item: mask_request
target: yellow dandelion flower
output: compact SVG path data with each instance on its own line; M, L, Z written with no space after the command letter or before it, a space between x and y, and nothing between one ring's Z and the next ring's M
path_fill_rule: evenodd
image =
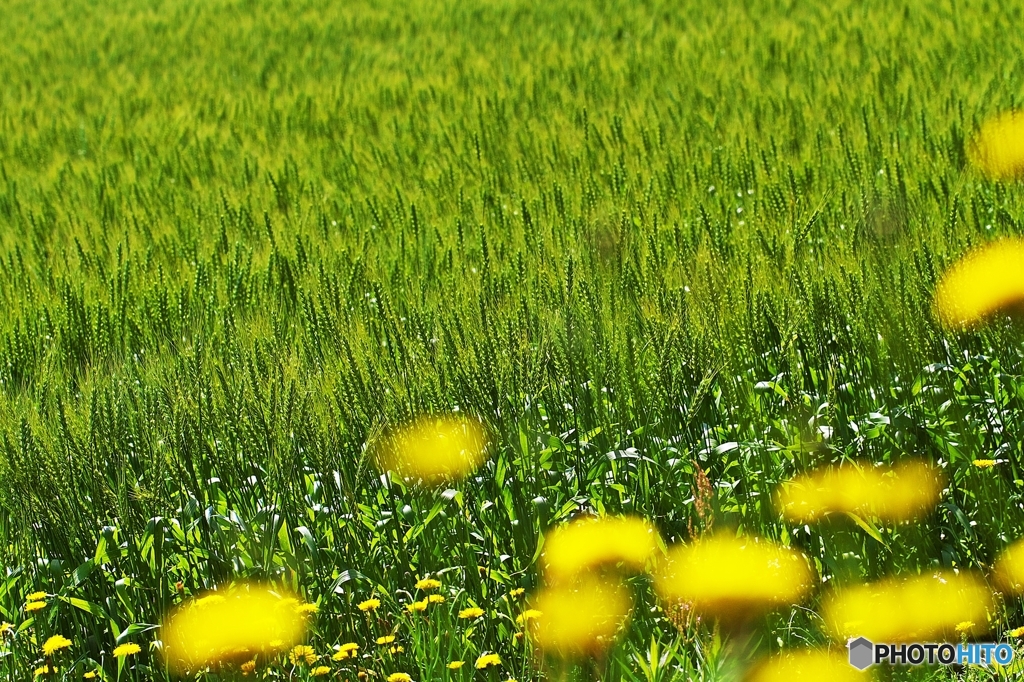
M975 467L983 469L993 467L999 463L999 460L987 459L978 459L971 462Z
M812 522L830 514L862 514L886 520L910 520L927 513L938 501L943 485L942 478L935 469L923 462L910 462L894 466L874 466L851 464L825 468L802 475L783 485L776 491L775 503L787 520L800 523Z
M5 621L6 622L0 623L0 635L4 635L9 632L13 632L14 625L10 623Z
M621 584L604 582L593 577L574 585L555 585L534 596L537 608L523 612L517 620L524 625L536 619L530 631L536 643L542 650L559 655L572 656L583 654L597 655L612 644L618 632L628 621L632 603L628 592Z
M768 658L756 665L744 679L744 682L820 682L824 680L831 682L862 682L864 675L849 664L848 657L819 650L808 649L788 652Z
M46 599L47 595L46 591L38 591L30 594L26 596L26 602L38 601Z
M56 651L70 647L72 643L69 639L60 635L53 635L46 640L42 648L43 654L48 657L53 655Z
M904 578L895 577L872 583L854 586L834 593L823 601L823 614L826 626L836 639L844 641L851 637L865 637L872 641L895 642L931 641L935 637L951 634L960 623L987 623L987 614L995 610L994 596L982 579L968 573L955 574L950 572Z
M511 598L517 598L525 594L525 588L515 588L508 593Z
M244 676L248 676L250 674L255 672L256 666L256 662L254 658L241 664L240 669Z
M424 611L428 607L428 602L425 598L424 600L411 603L407 607L408 612L412 613Z
M381 645L389 644L395 641L395 635L388 635L377 638L376 644Z
M438 594L430 594L427 599L429 603L444 603L446 598L442 595Z
M360 647L355 643L347 643L340 646L337 652L332 657L332 659L337 661L355 657Z
M975 623L972 621L963 621L955 625L955 632L962 634L967 633L975 627Z
M403 646L399 645L400 646L394 646L389 649L389 653L393 654L402 653L405 651Z
M40 610L46 607L46 602L40 601L33 601L35 602L30 602L25 605L26 612L32 612Z
M120 658L125 657L139 653L141 651L141 647L135 643L126 643L116 647L113 651L113 656L116 658Z
M358 604L358 609L364 612L371 611L377 609L380 605L380 600L375 598L371 598L364 601Z
M389 470L403 476L422 480L428 486L463 477L481 465L486 458L489 439L486 431L480 421L457 415L436 417L425 417L390 431L374 444L373 453L379 467L385 471Z
M411 682L412 679L410 675L406 673L397 672L389 675L386 682Z
M166 663L176 673L182 673L227 659L236 660L239 652L247 650L256 651L268 649L284 650L301 641L307 626L307 619L295 612L295 602L286 600L276 589L256 584L242 584L216 594L187 602L175 610L165 619L161 629Z
M84 672L83 679L93 679L97 678L97 673L93 671L89 671L85 673Z
M1024 594L1024 539L1019 539L1004 549L997 558L994 571L995 583L1001 592L1017 595Z
M310 670L310 676L313 677L328 675L331 671L331 667L322 665L315 667Z
M1018 309L1024 300L1024 273L1019 266L1024 260L1024 239L1008 238L992 242L969 253L945 273L935 292L935 307L938 318L946 327L955 328L975 326L994 313Z
M616 518L607 518L579 520L557 528L546 536L544 544L544 558L546 565L546 574L550 582L570 579L576 575L601 565L618 564L637 571L643 571L654 555L659 543L656 531L646 520L634 517Z
M538 619L543 615L541 611L536 609L527 609L517 616L516 621L519 626L522 626L532 620Z
M741 538L720 534L688 545L681 545L671 550L668 560L654 576L655 588L664 599L688 602L698 611L728 620L742 621L783 605L799 603L815 584L814 575L806 558L797 551L755 538Z
M313 614L317 613L319 609L318 605L311 603L304 603L296 606L296 612L303 615Z
M226 598L222 595L216 594L212 594L194 600L191 605L196 608L203 608L219 604L223 604ZM282 600L286 602L294 600Z
M463 609L459 611L458 616L461 619L474 619L484 615L484 610L480 608L476 607L468 607L470 608Z
M1017 111L1010 111L988 121L983 125L968 147L968 155L972 163L987 176L994 179L1008 179L1024 174L1024 113Z
M427 578L423 578L418 581L415 586L417 590L431 590L438 589L443 585L439 580Z
M1024 626L1022 626L1009 631L1008 636L1010 637L1019 638L1024 637Z
M453 661L449 663L447 667L452 670L458 670L464 666L465 662L461 660Z
M478 669L483 669L492 666L496 666L501 664L501 660L498 654L493 653L481 655L477 660L475 666Z
M34 677L37 677L43 675L55 674L59 672L59 668L52 668L48 665L44 665L34 670Z
M289 660L292 665L299 665L303 663L307 665L311 665L316 661L317 656L312 646L306 645L296 645L291 651L288 656Z

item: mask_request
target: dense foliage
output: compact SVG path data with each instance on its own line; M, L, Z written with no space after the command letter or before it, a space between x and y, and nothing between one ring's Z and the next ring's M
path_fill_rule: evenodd
M1003 546L1024 534L1020 425L1024 416L1021 327L1003 318L976 332L946 333L934 319L931 294L943 270L973 245L1024 230L1024 184L986 181L966 165L965 142L988 116L1024 105L1024 7L1014 2L674 2L474 0L415 3L351 1L0 0L0 555L0 618L14 625L0 653L0 673L21 681L41 664L40 645L53 633L69 637L74 680L98 666L105 677L163 678L153 642L162 613L184 598L239 576L278 580L318 605L311 645L320 653L341 642L359 642L378 681L399 670L419 680L494 675L539 678L515 620L522 607L510 590L537 587L541 532L582 512L643 514L672 542L729 527L801 548L825 579L858 580L946 567L987 569ZM950 483L934 513L918 524L787 526L770 503L774 486L811 466L853 458L894 463L911 455L942 465ZM477 414L494 433L493 458L472 479L443 490L417 490L382 476L365 457L366 444L385 428L421 413ZM620 680L723 679L729 666L713 626L660 610L645 579L635 578L638 607L627 636L595 675ZM827 642L813 603L769 617L758 634L762 651ZM447 610L424 626L404 612L419 576L440 577ZM992 637L1024 624L1019 601L1005 601ZM25 613L26 594L46 591L47 608ZM395 625L403 651L374 647ZM474 659L497 652L503 666L474 671ZM477 604L487 613L472 626L455 614ZM139 642L142 652L113 659L113 648ZM383 603L371 618L356 606L373 596Z

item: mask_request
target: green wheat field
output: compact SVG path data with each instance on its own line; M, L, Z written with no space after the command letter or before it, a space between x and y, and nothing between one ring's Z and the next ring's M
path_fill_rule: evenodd
M1008 0L745 1L330 0L0 0L0 645L0 680L165 680L160 621L177 603L236 580L268 580L308 602L310 656L213 666L183 679L305 679L517 682L739 680L743 662L809 646L847 653L824 627L820 606L827 585L963 569L988 575L1001 550L1024 535L1024 323L1002 316L973 331L947 331L936 321L933 292L944 271L975 246L1024 232L1024 182L986 180L968 162L967 143L987 118L1024 106L1024 5ZM543 534L577 516L647 517L669 545L716 532L766 538L809 556L820 587L803 602L760 617L741 639L715 622L665 607L643 573L627 578L635 608L618 641L599 656L565 661L536 654L522 616L542 583ZM897 463L909 458L932 462L947 478L938 504L912 523L840 518L816 526L786 522L771 501L776 486L809 469L847 461ZM367 453L375 437L419 415L452 413L479 417L493 437L488 461L464 480L428 489L380 473ZM1017 679L1015 669L878 666L862 679ZM978 640L1008 642L1024 657L1024 601L1006 596ZM442 583L425 614L408 611L426 575ZM72 643L45 657L42 644L57 634ZM337 645L352 642L358 654L334 661Z

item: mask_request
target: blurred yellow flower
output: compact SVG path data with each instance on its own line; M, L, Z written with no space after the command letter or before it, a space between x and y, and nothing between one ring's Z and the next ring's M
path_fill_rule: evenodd
M560 527L547 534L544 541L544 558L547 578L551 583L572 578L576 575L602 565L622 563L626 567L643 572L658 547L658 537L653 527L643 519L635 517L616 518L605 517L598 519L582 519Z
M411 478L418 478L429 486L462 477L474 470L486 459L489 440L483 425L477 420L458 415L423 417L403 426L393 429L374 444L373 452L380 469Z
M26 597L26 602L38 601L43 600L47 597L47 593L43 591L39 591L28 594Z
M489 666L496 666L501 664L501 660L498 654L489 654L481 655L477 660L475 666L478 669L483 669Z
M359 649L359 645L355 643L347 643L340 646L337 652L332 657L332 659L337 661L355 657Z
M291 665L299 665L303 663L311 665L316 661L317 656L313 647L308 645L296 645L290 652L288 657Z
M969 253L945 273L935 292L935 309L940 322L949 328L972 327L994 313L1019 307L1024 299L1024 270L1020 267L1024 259L1024 240L1017 238L1008 238L992 242Z
M387 682L411 682L411 676L406 673L396 672L388 676Z
M407 605L407 610L411 613L420 612L425 610L428 605L428 601L425 599L421 601L417 601Z
M484 615L484 611L477 607L470 607L465 609L460 610L458 616L461 619L472 619L477 618Z
M296 606L296 612L303 615L310 614L314 614L318 612L319 608L317 604L311 603L304 603Z
M863 682L872 678L870 674L866 675L850 665L847 656L820 650L800 650L787 652L765 659L753 667L743 679L743 682Z
M1024 174L1024 113L1017 111L1010 111L991 119L984 124L968 147L968 155L972 163L987 176L994 179L1007 179Z
M987 628L976 628L973 623L988 623L988 616L995 608L994 596L982 580L970 574L937 573L906 578L895 577L851 587L831 594L823 601L823 616L827 628L838 641L862 636L876 642L895 642L928 641L932 638L951 634L959 625L966 626L964 633L977 634Z
M1024 594L1024 539L1019 539L1005 548L997 558L994 568L994 581L1000 591L1008 594L1019 595Z
M254 658L241 664L240 669L244 676L246 676L254 672L256 668L256 662Z
M40 610L46 607L46 602L40 601L34 601L26 604L25 607L26 612L32 612Z
M2 623L0 623L0 635L7 634L9 632L13 632L13 628L14 628L13 624L5 621Z
M855 464L845 464L806 473L781 486L776 492L776 505L788 521L802 523L811 522L831 513L863 514L886 520L908 520L926 513L937 504L943 486L942 477L929 465L922 462L910 462L892 466L875 466Z
M447 667L452 670L457 670L463 667L464 661L458 660L460 661L453 661L449 663Z
M364 601L358 604L358 609L364 612L371 611L377 609L380 605L380 600L376 598L372 598Z
M83 678L86 679L95 679L97 676L96 672L92 671L89 671L84 673Z
M44 665L34 670L34 676L37 677L43 675L55 674L59 672L59 668L52 668L48 665Z
M965 621L958 623L955 627L955 632L963 634L972 631L975 627L975 623L972 621Z
M445 596L438 594L430 594L427 599L429 603L441 603L445 602Z
M48 657L53 655L58 650L70 647L72 643L69 639L60 635L53 635L46 640L42 647L43 655Z
M516 598L521 596L526 593L524 588L514 588L509 593L510 598Z
M985 459L979 459L972 462L974 466L982 469L989 468L993 467L999 463L999 460Z
M312 677L323 676L328 674L331 672L331 668L328 666L318 666L310 669L310 676Z
M394 654L398 653L402 653L405 651L403 646L398 645L400 646L394 646L389 649L389 653Z
M527 609L517 616L516 621L518 625L522 626L532 620L538 619L543 615L541 610L533 609Z
M116 658L125 657L139 653L141 651L141 647L135 643L126 643L116 647L111 654Z
M1024 637L1024 627L1019 627L1009 631L1008 636L1017 638Z
M680 545L670 550L668 560L653 574L656 591L665 599L690 603L695 610L729 620L742 621L780 606L799 603L815 584L814 574L806 558L798 552L759 538L737 538L723 533L690 544Z
M169 666L177 673L204 667L216 661L236 658L239 651L271 648L284 649L299 641L305 632L306 619L295 612L294 603L286 600L274 588L253 583L234 586L216 595L212 595L188 602L171 612L162 625L163 650Z
M440 588L442 585L441 581L435 579L423 578L416 583L415 588L419 590L431 590Z
M221 604L225 602L225 596L218 594L210 594L210 595L195 599L190 605L197 608L205 608L205 607L217 604ZM282 600L283 603L294 602L294 599L289 599L287 600Z
M388 635L377 638L376 644L380 645L389 644L395 641L395 635Z
M537 618L531 633L535 642L545 651L562 656L571 656L579 654L598 654L612 644L616 634L627 621L631 608L631 602L628 592L618 583L607 584L596 579L588 579L575 584L561 584L548 588L536 595L534 600L537 608L524 612L517 620L522 624Z

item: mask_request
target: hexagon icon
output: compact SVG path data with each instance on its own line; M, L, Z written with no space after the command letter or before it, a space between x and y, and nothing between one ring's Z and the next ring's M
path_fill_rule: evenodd
M862 636L858 638L853 640L848 643L849 655L849 661L852 666L862 671L874 664L874 644Z

